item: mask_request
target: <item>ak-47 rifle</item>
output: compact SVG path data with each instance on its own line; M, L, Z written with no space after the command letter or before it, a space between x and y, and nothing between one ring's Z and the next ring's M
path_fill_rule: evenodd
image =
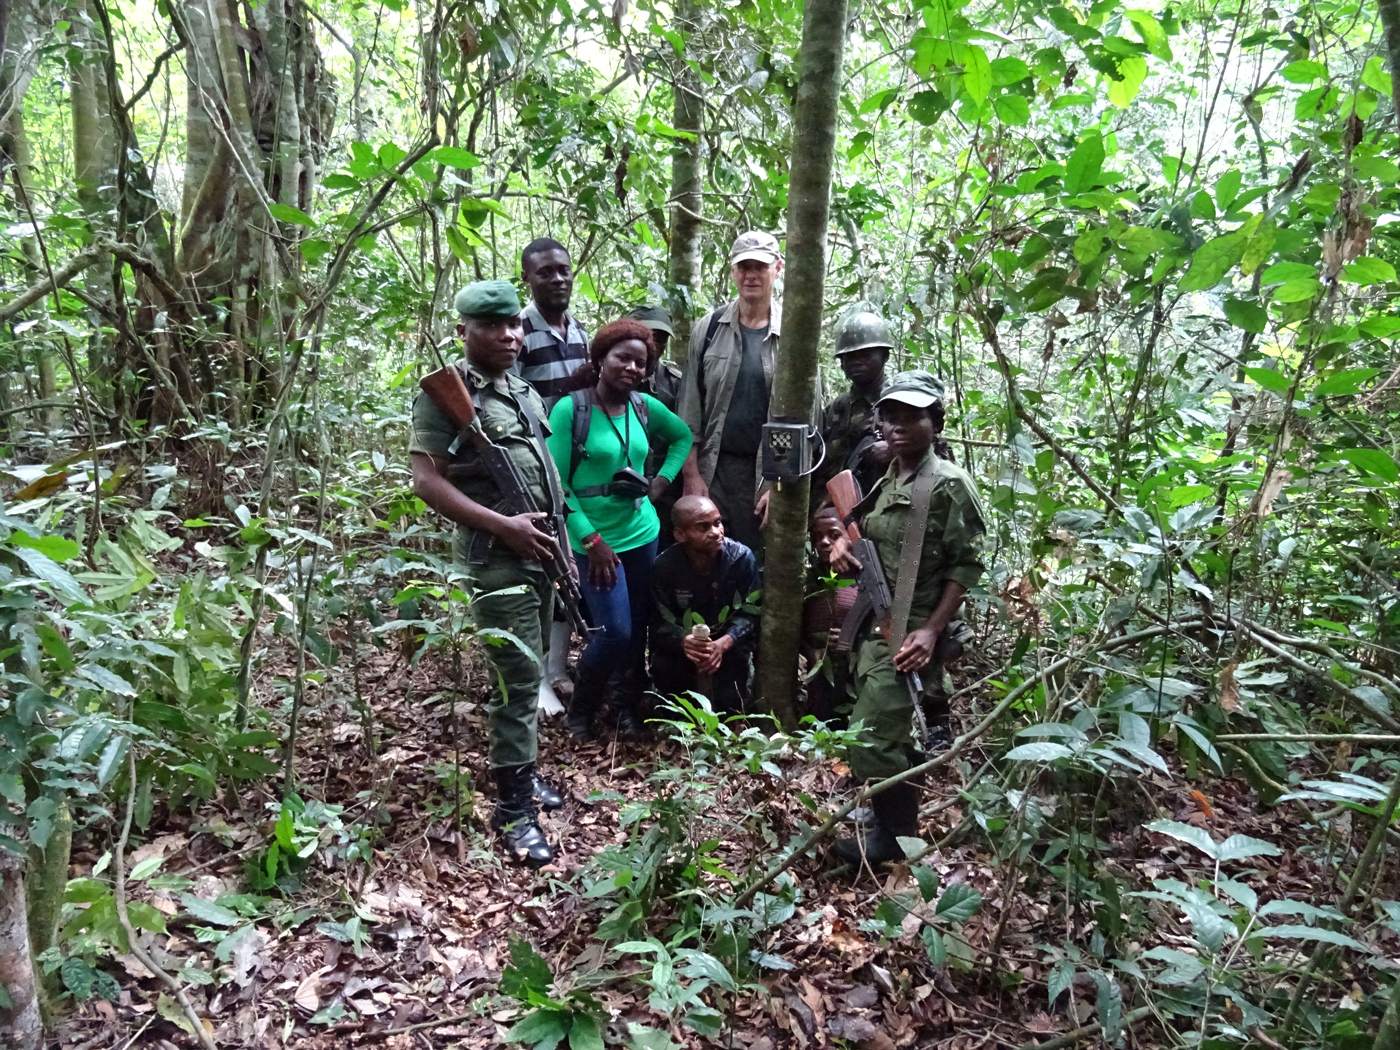
M852 554L861 566L856 578L859 593L855 604L845 617L834 648L841 652L851 652L859 633L867 621L873 617L876 628L887 640L891 637L893 599L881 561L873 542L862 536L852 516L863 496L851 470L843 470L827 482L828 495L844 523ZM922 706L923 685L918 672L896 672L909 691L921 740L928 750L930 744L930 733Z
M421 389L461 432L460 440L470 440L504 499L503 513L511 515L542 512L508 451L490 440L479 420L469 393L458 369L450 364L420 379ZM571 560L561 544L561 537L567 535L561 506L552 514L536 521L548 538L550 557L543 562L543 567L559 599L574 632L586 639L591 631L583 615L583 600L571 567Z

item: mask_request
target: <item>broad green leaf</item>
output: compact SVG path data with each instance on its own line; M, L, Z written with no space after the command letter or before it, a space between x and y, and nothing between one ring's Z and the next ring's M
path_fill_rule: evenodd
M943 113L947 112L951 105L947 97L937 90L931 89L918 92L909 99L908 106L910 114L919 124L930 125L936 123Z
M136 696L136 690L133 685L124 678L105 667L95 664L85 664L76 671L76 677L85 679L100 688L124 696Z
M1247 367L1243 369L1246 376L1260 386L1275 393L1286 393L1290 388L1293 382L1289 377L1273 369L1260 367Z
M967 883L958 883L948 887L940 898L934 913L946 921L959 923L967 921L976 913L982 901L982 896L974 887Z
M1341 933L1326 928L1298 925L1260 927L1250 934L1249 940L1260 938L1305 940L1323 942L1346 947L1365 952L1371 952L1370 948L1358 941Z
M1323 381L1314 391L1315 396L1338 396L1353 395L1359 392L1363 384L1378 375L1381 369L1373 368L1356 368L1333 374Z
M1134 25L1149 51L1157 57L1167 61L1172 60L1172 53L1166 32L1157 18L1147 11L1135 9L1126 9L1123 13Z
M181 895L181 903L189 914L201 924L231 927L236 925L242 920L236 912L208 900L185 893Z
M15 531L10 537L10 542L15 546L38 551L57 563L61 563L77 557L81 550L79 544L62 536L48 535L36 537L22 531Z
M1241 272L1247 276L1252 275L1272 253L1277 237L1277 228L1273 221L1270 219L1263 222L1247 241L1241 259Z
M377 159L384 169L389 170L395 169L408 155L406 151L392 142L382 144L377 153Z
M108 742L98 763L98 785L105 788L122 768L128 753L130 745L130 740L127 736L119 734L112 737Z
M597 1018L590 1014L575 1011L569 1033L569 1050L605 1050L602 1028Z
M1323 287L1321 282L1314 277L1308 277L1289 281L1282 285L1274 292L1273 301L1280 303L1289 303L1307 301L1322 293Z
M1326 76L1327 72L1325 65L1320 62L1305 59L1289 63L1281 71L1282 77L1291 83L1298 84L1309 84Z
M1394 484L1400 478L1400 467L1390 455L1383 450L1368 448L1359 448L1341 451L1338 455L1359 469Z
M519 937L511 937L509 941L511 964L503 969L500 981L500 992L521 1001L528 1001L531 994L546 996L553 977L547 962L539 956L529 942Z
M1341 273L1342 280L1360 285L1368 285L1386 283L1396 280L1396 270L1390 263L1376 257L1362 256L1345 266Z
M1181 291L1202 291L1214 287L1239 260L1245 246L1245 238L1242 232L1236 231L1211 240L1202 246L1193 255L1189 269L1177 285Z
M992 85L992 75L989 61L985 51L979 45L968 45L964 59L963 84L969 95L979 105L986 100Z
M1110 82L1108 90L1109 101L1118 108L1125 110L1138 94L1148 72L1146 60L1140 56L1134 55L1122 59L1118 65L1118 72L1121 78Z
M1353 169L1359 176L1378 180L1384 183L1394 184L1400 182L1400 167L1393 162L1381 157L1357 157L1353 163Z
M537 1050L554 1050L568 1034L572 1020L572 1012L546 1007L535 1010L526 1015L505 1033L505 1039L511 1043L520 1043Z
M1386 97L1390 96L1392 92L1392 75L1384 69L1383 61L1380 55L1374 55L1367 60L1362 72L1361 79L1362 83Z
M1093 188L1101 173L1105 154L1102 138L1096 130L1088 134L1076 147L1068 160L1063 181L1063 188L1066 195L1077 196Z
M1188 824L1166 819L1158 819L1146 825L1146 830L1171 837L1189 844L1195 847L1212 859L1217 859L1219 847L1205 830Z
M1001 57L990 62L990 69L993 85L997 87L1005 87L1020 82L1030 75L1029 68L1023 60L1013 57Z
M1079 235L1074 244L1073 253L1076 260L1083 265L1089 265L1095 261L1101 256L1108 241L1105 230L1099 226L1090 229Z
M1223 307L1226 318L1235 326L1255 334L1263 334L1269 321L1266 309L1255 301L1230 298L1225 300Z
M316 227L316 222L308 214L293 206L281 203L273 203L268 205L268 209L272 216L278 220L308 227Z
M73 577L43 552L34 549L19 547L14 552L33 575L49 585L56 595L70 603L81 603L87 601L87 596Z
M1293 262L1279 262L1268 267L1261 276L1261 285L1283 284L1292 281L1316 277L1316 267L1312 265Z
M1241 834L1230 835L1219 847L1218 857L1222 861L1237 860L1257 856L1279 856L1281 851L1274 845L1266 841Z
M1004 124L1010 126L1020 126L1028 124L1030 120L1030 108L1028 100L1021 95L1013 94L998 95L993 100L993 106L999 120Z
M1232 168L1223 173L1216 184L1214 193L1216 201L1221 209L1228 209L1238 193L1242 179L1242 174L1238 169Z
M438 162L447 166L459 169L470 169L481 165L480 159L468 151L457 147L443 146L434 151L434 159Z
M164 856L156 856L148 857L133 866L128 876L131 881L141 881L149 877L157 871L163 863Z
M1031 761L1050 761L1065 758L1072 757L1074 753L1069 747L1061 744L1045 741L1024 744L1010 750L1005 757L1010 760Z

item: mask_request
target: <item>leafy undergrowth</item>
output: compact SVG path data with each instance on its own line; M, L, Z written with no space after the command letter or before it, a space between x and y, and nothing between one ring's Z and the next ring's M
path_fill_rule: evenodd
M1170 771L1076 783L1073 774L1042 769L1023 793L975 773L996 750L972 751L925 788L925 858L878 877L837 870L824 843L741 910L729 906L737 890L849 792L833 752L839 733L772 742L757 726L721 729L698 713L657 746L569 745L558 721L543 723L541 767L569 798L565 809L543 820L559 859L538 874L508 863L493 851L484 767L483 671L470 667L460 712L461 778L454 763L448 668L431 652L412 668L388 650L361 666L361 686L379 718L377 755L370 757L356 713L339 701L307 705L298 761L300 793L288 800L248 787L184 816L158 813L130 857L132 897L163 916L164 931L141 934L155 960L184 979L220 1046L273 1047L574 1045L791 1047L1016 1046L1094 1022L1140 1046L1165 1045L1162 1024L1190 1033L1201 971L1242 1033L1266 1024L1230 999L1232 989L1283 979L1263 997L1287 995L1287 968L1326 934L1327 908L1339 895L1333 866L1348 855L1348 822L1319 847L1286 806L1267 810L1243 779L1179 778L1169 742L1160 745ZM80 1002L62 1028L62 1046L194 1045L188 1022L163 985L130 954L94 955L92 974L116 974L121 993ZM1309 997L1326 1013L1332 1045L1348 1045L1379 1009L1375 968L1348 958ZM81 887L106 865L90 844L75 843L69 908L81 915ZM1380 924L1365 934L1372 961L1400 953L1400 938ZM1265 941L1248 934L1274 924L1268 901L1296 932ZM1382 870L1374 896L1385 897L1395 878ZM464 814L459 837L453 813L459 786ZM1253 964L1247 982L1236 953Z

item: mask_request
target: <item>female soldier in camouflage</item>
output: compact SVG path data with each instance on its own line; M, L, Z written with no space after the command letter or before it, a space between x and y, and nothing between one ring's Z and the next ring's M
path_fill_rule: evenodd
M865 724L858 745L847 755L853 776L862 781L883 779L907 770L923 759L912 733L913 709L909 689L900 675L925 671L967 592L982 577L981 543L986 527L972 477L937 453L944 417L943 384L927 372L907 371L894 376L885 386L876 407L883 435L895 457L889 468L856 509L857 525L877 549L893 598L894 615L888 640L869 624L859 638L852 655L856 700L850 719ZM862 837L839 840L835 847L844 860L858 864L863 857L873 865L903 858L897 837L917 835L921 788L910 780L872 798L873 822ZM834 568L849 572L859 568L844 537L830 555Z

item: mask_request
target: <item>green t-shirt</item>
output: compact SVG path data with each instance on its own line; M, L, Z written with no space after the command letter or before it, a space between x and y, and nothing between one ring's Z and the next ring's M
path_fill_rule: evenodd
M659 475L671 482L681 470L694 438L687 424L652 396L641 394L648 407L648 423L644 429L630 402L622 416L612 417L593 404L585 451L572 478L568 476L571 458L574 398L564 396L550 412L548 448L559 470L570 512L566 520L572 550L582 554L581 541L596 531L614 551L626 551L649 543L660 534L660 519L649 499L637 500L618 495L577 498L575 490L610 484L615 473L626 465L642 473L652 439L668 446Z

